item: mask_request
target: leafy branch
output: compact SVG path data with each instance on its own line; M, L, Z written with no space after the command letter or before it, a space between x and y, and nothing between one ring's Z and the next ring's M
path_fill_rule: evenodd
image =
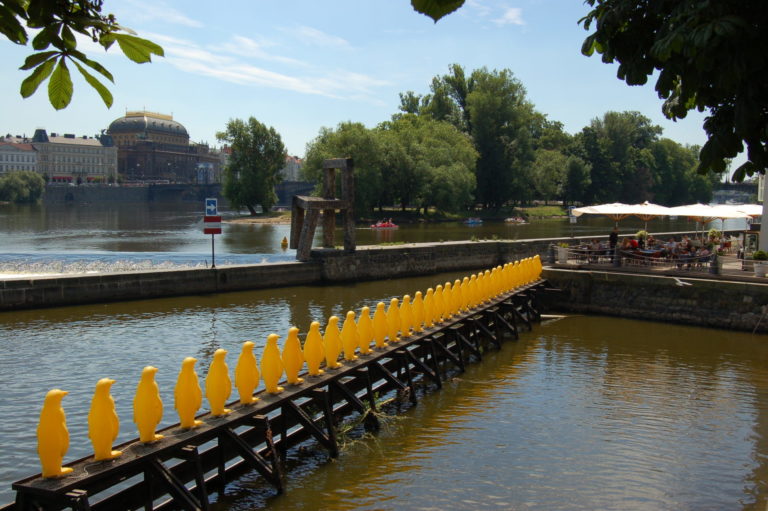
M113 96L101 79L114 83L113 75L98 62L90 59L82 52L77 49L76 33L87 37L107 50L116 42L126 57L137 63L151 62L152 55L165 56L162 47L148 40L139 37L130 29L120 26L112 14L105 15L101 14L102 0L68 0L54 3L44 0L0 0L0 33L16 44L26 45L30 42L26 28L39 30L30 43L36 52L28 56L20 69L32 71L22 82L20 90L22 97L27 98L34 94L42 83L48 80L48 95L51 105L58 110L66 108L71 101L74 90L68 62L75 67L89 85L95 89L108 108L113 104ZM87 68L97 73L92 74Z

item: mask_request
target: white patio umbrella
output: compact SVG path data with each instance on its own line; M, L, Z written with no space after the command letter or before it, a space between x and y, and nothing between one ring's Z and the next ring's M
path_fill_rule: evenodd
M578 217L584 214L590 214L607 216L615 221L616 225L618 225L618 221L634 214L629 210L630 205L619 203L610 203L608 204L602 204L577 208L573 208L572 213L574 216Z
M697 204L678 206L669 209L669 215L684 216L696 221L696 230L698 234L698 224L702 222L702 228L704 223L717 219L723 220L730 218L749 218L748 214L734 209L730 206L723 205L713 206L697 203Z
M645 230L647 230L647 222L654 217L669 215L669 208L651 203L647 201L641 204L633 204L615 203L605 204L576 208L572 210L574 216L580 216L583 214L596 214L610 217L615 220L617 226L619 221L629 216L636 216L645 221Z
M649 220L655 217L670 215L669 210L670 208L645 201L644 203L631 205L630 208L633 212L632 214L645 221L645 229L647 232L647 225Z

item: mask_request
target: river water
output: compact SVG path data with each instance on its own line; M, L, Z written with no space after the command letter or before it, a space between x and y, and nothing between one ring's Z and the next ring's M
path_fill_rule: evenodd
M0 205L0 274L63 273L86 271L110 271L159 268L209 266L212 258L211 236L202 234L203 204L182 203L17 205ZM402 225L396 230L375 230L365 227L358 228L356 234L358 245L483 239L527 239L610 233L613 220L600 217L581 217L576 225L562 218L538 220L524 225L488 222L478 226L467 226L457 222ZM289 235L290 225L225 223L222 235L215 237L213 249L216 265L257 263L295 260L295 251L281 249L280 241ZM648 224L650 232L693 230L696 224L685 219L657 219ZM628 218L620 222L621 233L632 234L645 226L640 219ZM237 217L238 213L223 211L224 221ZM739 221L727 221L726 228L736 228ZM321 229L318 228L315 245L321 245ZM342 245L343 236L340 231L336 236L337 244Z
M425 395L417 406L390 420L380 434L348 443L336 462L313 456L289 476L287 493L279 497L248 475L229 487L217 506L222 509L550 509L766 509L768 451L768 350L765 336L601 317L572 316L549 319L447 384L442 392ZM157 376L165 406L164 426L178 421L172 406L173 387L183 357L195 355L201 380L217 347L228 349L231 369L243 340L254 340L259 354L269 332L284 336L291 324L305 331L313 319L325 324L327 318L463 276L446 274L339 286L290 288L0 313L0 389L0 503L12 500L11 482L39 471L34 432L44 394L54 386L70 391L64 402L72 442L66 461L90 454L86 416L96 380L106 376L118 380L112 389L121 423L119 443L136 437L130 406L142 366L152 364L160 369ZM98 223L96 214L75 207L69 214L44 210L14 215L3 212L3 257L133 257L181 254L203 258L209 239L199 234L197 211L149 213L145 218L157 222L141 231L124 213L102 213L109 226ZM284 256L278 246L284 226L226 226L216 248L226 257L257 257ZM400 229L397 236L426 236L427 228ZM444 226L444 237L465 235L468 228ZM594 232L605 232L610 225L595 222ZM542 229L534 223L520 228ZM571 226L559 221L561 232Z

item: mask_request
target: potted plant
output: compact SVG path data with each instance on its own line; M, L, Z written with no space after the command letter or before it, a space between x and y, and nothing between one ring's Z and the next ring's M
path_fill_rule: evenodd
M557 243L557 259L558 263L562 263L564 264L568 262L568 252L569 244L564 242Z
M752 255L754 271L754 275L757 277L765 277L768 269L768 252L761 250L756 250Z

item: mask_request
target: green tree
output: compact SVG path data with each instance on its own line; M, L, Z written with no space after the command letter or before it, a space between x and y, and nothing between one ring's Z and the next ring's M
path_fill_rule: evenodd
M387 199L387 194L383 184L381 172L381 143L374 130L369 130L362 123L342 122L335 129L323 127L317 137L307 144L305 160L302 170L305 179L318 183L317 191L319 192L322 181L322 164L325 159L345 157L354 158L356 185L355 194L355 210L360 215L371 215L375 207L391 204Z
M573 155L567 159L565 182L563 188L563 199L564 205L572 204L576 202L586 203L587 192L591 183L591 167L580 157Z
M564 191L568 167L568 157L560 151L542 148L536 150L531 173L533 185L536 192L537 198L541 199L545 201L562 198Z
M425 208L434 207L443 212L456 212L472 204L475 185L474 171L477 155L470 137L456 129L451 123L435 120L428 116L406 114L380 125L379 130L384 147L398 147L395 165L388 163L386 155L382 167L385 186L392 191L402 207L409 204Z
M42 0L0 0L0 32L12 42L21 45L29 44L29 36L25 27L39 31L31 41L35 53L27 57L20 69L33 71L21 84L21 95L26 98L34 94L40 85L48 79L48 95L51 105L57 110L65 108L70 102L74 90L68 63L76 68L88 84L98 92L107 107L112 106L113 98L107 87L85 68L96 72L104 79L114 82L112 74L98 62L92 60L77 48L76 32L108 49L116 42L126 57L137 63L151 62L151 55L164 56L163 49L153 42L137 37L133 31L118 24L114 16L102 14L102 0L62 0L54 2Z
M637 112L607 112L600 118L594 119L589 126L584 128L579 139L582 145L583 157L591 165L591 184L586 197L589 202L610 202L617 201L634 203L652 199L653 175L653 157L649 149L661 133L661 128L652 124L651 120Z
M487 208L498 209L509 201L522 202L529 200L533 194L530 170L534 157L531 124L534 112L533 106L526 98L526 90L509 70L489 72L484 68L473 72L471 78L472 86L466 100L471 135L480 156L476 167L477 191L477 200Z
M286 151L280 136L272 127L268 128L253 117L250 117L247 122L239 119L229 120L224 131L217 133L217 139L231 146L232 153L225 170L223 194L234 208L247 208L252 216L256 214L255 206L260 204L264 211L268 211L276 202L275 186L282 180L278 172L285 165Z
M45 188L45 180L41 175L35 172L26 170L22 171L12 171L0 178L0 200L19 203L33 203L38 201L43 195Z
M595 29L584 41L581 51L586 55L601 54L604 63L619 62L617 77L630 85L645 84L653 74L657 74L655 89L664 101L662 110L669 119L683 119L690 110L709 111L704 126L708 139L699 153L699 172L719 174L727 169L729 160L746 149L748 160L734 171L733 178L740 181L756 173L765 173L768 168L768 45L768 11L763 0L722 1L698 0L655 0L651 2L636 0L585 0L592 9L580 22L586 30ZM436 21L461 7L465 0L412 0L413 7Z

